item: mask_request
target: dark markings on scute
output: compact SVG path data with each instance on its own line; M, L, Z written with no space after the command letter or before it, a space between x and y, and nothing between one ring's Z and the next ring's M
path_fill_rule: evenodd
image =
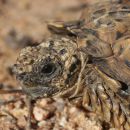
M97 55L102 55L102 49L103 51L102 47L100 50L98 47L99 46L94 46L94 44L98 43L95 41L96 42L89 40L87 42L87 48L89 48L89 50L87 50L89 54L93 55L94 57L95 53Z
M126 64L129 68L130 66L130 61L126 60L125 61Z
M93 35L97 37L98 37L98 33L93 29L88 29L85 28L81 30L85 33L88 33Z
M116 36L116 40L122 37L123 34L121 32L117 31Z
M90 40L87 40L86 42L88 47L89 46L90 46L94 43L96 43Z
M121 55L124 49L122 48L124 47L120 47L120 51L119 49L118 55Z
M121 90L125 91L126 93L128 90L128 85L123 82L119 81L121 84Z

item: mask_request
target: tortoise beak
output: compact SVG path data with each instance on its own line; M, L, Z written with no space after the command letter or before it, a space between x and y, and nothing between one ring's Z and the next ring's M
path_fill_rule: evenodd
M43 85L43 86L28 87L24 86L23 87L23 91L28 95L32 97L32 99L35 99L39 97L48 98L46 97L51 97L60 90L56 87Z

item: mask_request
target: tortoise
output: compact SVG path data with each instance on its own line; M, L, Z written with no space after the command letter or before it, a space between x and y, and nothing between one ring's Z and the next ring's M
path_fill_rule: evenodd
M50 38L38 45L33 47L27 47L21 50L21 51L14 67L14 71L18 80L21 82L23 91L33 100L36 100L37 98L60 97L70 99L70 101L78 101L82 107L86 110L87 113L93 113L95 119L100 121L103 124L107 124L111 128L116 128L119 130L130 130L130 8L129 1L115 1L111 3L110 1L102 1L104 2L97 1L97 3L90 5L84 10L82 15L79 20L64 22L54 22L48 24L48 28L52 34Z

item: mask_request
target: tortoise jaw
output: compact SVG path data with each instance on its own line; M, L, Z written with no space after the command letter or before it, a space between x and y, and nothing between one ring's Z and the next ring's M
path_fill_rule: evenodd
M43 85L42 86L40 85L38 86L28 87L24 85L22 88L26 95L30 96L32 100L39 98L46 98L55 97L53 98L61 97L65 98L68 97L68 98L72 96L75 91L76 87L75 85L71 87L67 87L60 89L58 87Z
M41 97L42 98L46 98L51 97L60 91L59 90L59 89L55 87L51 86L46 86L42 85L44 86L39 86L31 87L23 86L23 91L33 99L40 98Z

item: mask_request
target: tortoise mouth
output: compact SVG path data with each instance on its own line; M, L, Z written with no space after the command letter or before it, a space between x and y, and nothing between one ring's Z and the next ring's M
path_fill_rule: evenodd
M24 92L28 95L31 96L32 99L41 98L39 97L44 98L51 97L60 91L59 90L57 87L51 86L42 85L42 87L40 84L39 86L31 87L24 86L22 87Z
M70 87L64 87L60 89L59 88L55 86L40 85L31 87L23 86L22 88L25 94L31 97L31 99L43 98L47 98L54 97L54 98L61 97L65 98L68 97L68 98L72 96L75 91L76 88L75 85Z

